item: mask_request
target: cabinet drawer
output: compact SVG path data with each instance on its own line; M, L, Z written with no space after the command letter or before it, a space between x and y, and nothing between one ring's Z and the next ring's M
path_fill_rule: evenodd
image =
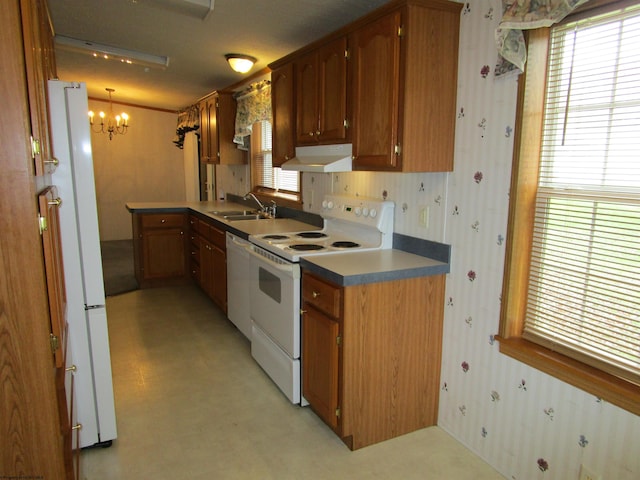
M189 215L189 227L192 234L195 233L199 233L199 221L197 217L193 215Z
M210 232L211 227L208 223L200 219L199 218L197 222L198 228L198 232L205 240L209 240L211 235Z
M303 285L302 289L303 301L307 302L329 315L338 319L341 315L340 306L341 308L341 291L340 287L329 284L309 274L304 274L303 279Z
M184 214L176 213L173 214L169 213L167 214L145 214L141 215L141 225L143 229L147 228L182 227L184 226Z
M212 243L223 251L226 251L226 235L224 231L210 225L210 240Z

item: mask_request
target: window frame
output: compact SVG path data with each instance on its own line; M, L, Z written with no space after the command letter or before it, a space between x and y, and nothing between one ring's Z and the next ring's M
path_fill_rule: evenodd
M562 354L522 338L528 291L528 280L531 255L536 196L542 132L550 32L549 27L527 31L528 56L526 73L521 74L519 78L513 158L504 273L498 341L500 352L557 378L635 414L640 416L640 385L605 372ZM601 13L595 9L610 10L624 5L628 1L595 1L591 7L578 10L575 15L583 15L586 10L588 15ZM572 15L566 20L575 20L576 16Z
M262 201L270 202L271 201L276 201L278 206L283 206L296 209L302 209L302 177L299 182L300 192L284 191L278 191L270 187L257 184L255 176L254 161L254 154L256 150L260 150L262 140L260 135L253 135L249 155L251 190Z

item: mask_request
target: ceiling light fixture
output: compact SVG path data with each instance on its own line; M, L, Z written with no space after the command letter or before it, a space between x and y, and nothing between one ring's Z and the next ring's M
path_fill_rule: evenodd
M239 54L226 54L225 57L231 68L235 71L239 73L246 73L251 70L251 69L258 59L247 55Z
M90 124L94 132L99 133L105 133L109 135L109 140L111 140L115 134L126 134L129 125L128 124L129 116L124 112L119 115L114 115L113 111L112 94L115 90L111 88L105 88L109 96L109 102L110 110L108 116L103 112L99 112L100 121L99 125L94 126L94 117L95 115L93 111L88 112Z
M55 35L55 44L62 49L88 54L96 58L101 58L115 60L128 64L134 64L163 69L168 67L170 59L166 56L159 56L98 43L93 42L60 35Z

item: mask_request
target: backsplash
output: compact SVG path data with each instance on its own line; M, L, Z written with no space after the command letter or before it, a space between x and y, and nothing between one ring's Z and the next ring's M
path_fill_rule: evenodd
M617 407L499 353L494 336L498 329L506 234L517 86L516 76L494 79L493 71L497 56L494 44L494 32L503 11L500 0L478 0L465 3L461 18L455 169L453 173L413 174L359 172L303 175L304 209L319 214L324 193L339 193L386 198L395 202L395 232L452 245L451 270L447 282L439 415L439 425L489 463L508 479L577 480L581 462L607 480L631 480L640 478L640 418ZM228 177L230 193L244 194L248 189L245 179L236 171ZM428 208L428 225L421 225L421 211Z

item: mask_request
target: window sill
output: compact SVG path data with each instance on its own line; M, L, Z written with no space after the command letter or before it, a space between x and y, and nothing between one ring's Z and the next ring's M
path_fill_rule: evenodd
M558 353L523 339L515 337L507 338L496 336L500 344L500 352L546 373L628 411L640 416L640 386L601 371Z
M282 206L302 210L302 202L299 196L294 200L295 194L280 194L274 191L264 188L256 187L253 191L261 200L265 199L268 201L272 200L276 202L278 206Z

